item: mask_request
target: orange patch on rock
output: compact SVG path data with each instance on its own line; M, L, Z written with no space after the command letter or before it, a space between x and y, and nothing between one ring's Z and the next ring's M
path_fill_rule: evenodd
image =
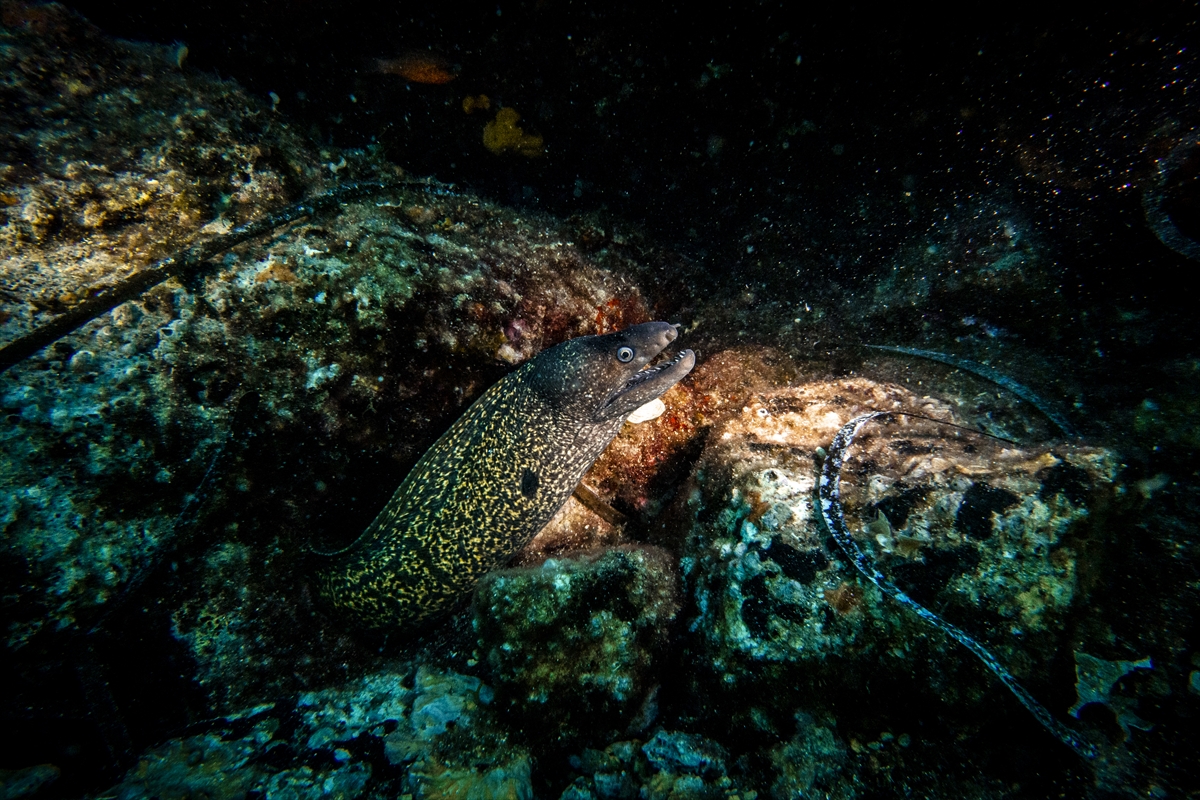
M855 584L843 582L837 588L825 590L823 594L826 601L832 608L840 614L846 614L857 608L862 599L862 589Z
M298 279L294 272L284 264L278 262L274 262L255 275L255 283L263 283L274 280L285 283L296 283Z
M614 296L596 307L596 316L594 322L597 334L603 334L623 329L631 325L638 324L649 320L648 311L640 294L631 294L624 296Z

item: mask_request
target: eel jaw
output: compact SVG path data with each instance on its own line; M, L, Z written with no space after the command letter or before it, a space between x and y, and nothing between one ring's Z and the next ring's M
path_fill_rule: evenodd
M695 367L696 359L693 350L688 349L682 351L672 359L653 367L647 367L635 373L596 413L597 420L605 420L627 415L649 402L659 397L690 372Z

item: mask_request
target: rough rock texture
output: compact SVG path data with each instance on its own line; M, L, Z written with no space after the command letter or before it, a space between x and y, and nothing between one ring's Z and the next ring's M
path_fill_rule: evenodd
M757 791L741 788L728 774L728 752L718 743L699 735L659 729L648 741L626 740L614 742L602 750L590 749L569 759L575 778L561 796L562 800L593 800L597 798L642 798L646 800L720 800L737 797L752 800L757 797Z
M79 300L171 252L208 224L222 229L288 199L318 176L317 154L264 107L233 84L187 73L176 61L173 48L113 41L60 6L5 3L0 31L0 68L7 111L0 128L4 164L0 177L0 339L10 340ZM61 342L36 361L1 379L0 400L6 413L0 479L17 490L4 493L0 513L7 534L8 564L17 559L21 600L33 599L33 608L8 613L8 640L18 645L43 625L56 629L94 622L96 608L112 600L172 533L172 519L222 440L220 411L162 397L168 388L153 349L191 316L172 289L164 289L118 310L73 342Z
M406 765L406 786L416 797L437 798L471 798L500 797L512 800L527 800L533 796L530 784L531 757L522 747L509 741L506 732L486 709L492 698L491 689L476 679L452 673L436 673L421 667L416 674L410 718L407 725L401 723L384 741L386 758L392 765Z
M945 403L896 386L857 379L814 383L762 393L712 433L679 508L690 515L681 565L693 606L684 616L692 637L687 647L702 684L729 695L737 716L760 730L777 729L781 694L812 707L854 696L879 673L911 676L914 693L933 689L946 705L1011 701L971 656L849 570L811 508L818 451L844 422L869 409L891 409L952 422L957 417ZM859 434L841 478L848 519L863 548L907 593L989 646L1018 677L1040 687L1058 650L1069 640L1071 613L1086 593L1089 556L1098 544L1098 520L1110 498L1117 464L1108 450L1079 446L1021 447L903 416L895 424L875 426Z
M247 96L239 86L190 71L178 48L113 40L60 5L5 2L0 10L0 63L6 111L0 130L4 165L0 169L0 284L6 289L0 331L6 339L91 292L168 254L207 225L216 230L231 227L296 194L320 179L319 154L263 102Z
M539 567L497 571L487 576L477 587L474 603L480 654L501 700L524 726L551 740L568 740L586 731L591 737L608 728L613 736L628 726L645 727L652 720L653 694L661 677L655 672L668 642L669 626L678 609L675 566L671 554L654 548L620 547L567 560L549 559Z
M201 686L226 709L342 671L354 644L321 617L305 577L321 566L310 550L334 549L357 536L428 443L509 366L570 336L608 331L661 314L639 286L650 264L619 242L574 246L574 229L549 218L519 214L435 185L406 186L240 246L186 285L172 280L115 309L0 376L0 403L9 421L0 437L0 479L13 488L0 502L5 538L3 568L13 579L5 596L8 646L20 648L42 631L51 637L91 628L150 583L164 582L182 598L168 613L171 629L196 659ZM16 91L39 117L11 123L9 145L38 155L3 176L5 196L20 200L3 211L0 266L5 282L1 333L9 340L77 300L197 237L212 235L339 179L396 175L372 153L339 153L332 167L267 108L237 88L169 63L173 50L113 42L57 6L23 8L30 24L5 30L3 54ZM112 207L124 186L150 187L133 210L85 213L89 202ZM76 153L80 130L98 125L103 139ZM78 83L74 95L35 79L34 72ZM29 140L52 129L64 134L51 142Z
M265 745L272 743L277 721L272 720L258 726L247 736L230 741L214 733L172 740L144 754L122 784L112 788L108 796L128 800L147 797L178 800L199 796L237 800L256 790L268 797L314 798L328 797L346 800L360 796L363 788L371 776L371 767L361 763L322 769L302 765L278 771L265 768L256 762L262 755Z
M770 794L774 800L785 800L818 792L825 792L827 797L850 798L858 796L853 787L853 780L845 768L849 760L845 744L832 728L818 724L811 716L798 711L795 715L796 729L791 738L770 749L770 760L778 776L771 785Z
M287 703L256 707L218 721L209 732L171 740L143 755L121 783L104 793L107 797L238 798L254 792L268 798L387 797L401 793L420 798L531 798L529 756L521 749L506 743L489 709L491 690L477 679L447 671L403 665L320 691L304 693ZM385 757L371 763L379 749Z

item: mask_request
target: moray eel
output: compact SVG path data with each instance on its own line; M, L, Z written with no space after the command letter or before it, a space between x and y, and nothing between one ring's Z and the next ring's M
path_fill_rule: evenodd
M695 354L689 349L657 367L646 368L677 336L676 328L664 322L649 322L607 335L577 337L546 350L495 384L424 454L374 521L322 577L322 592L333 605L362 627L391 630L414 626L448 610L472 592L478 580L532 540L566 502L579 482L633 411L660 396L695 367Z

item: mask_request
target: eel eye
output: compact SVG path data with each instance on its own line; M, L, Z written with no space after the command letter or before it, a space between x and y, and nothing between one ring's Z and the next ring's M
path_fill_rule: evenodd
M622 346L617 351L616 356L619 361L623 363L627 363L633 360L635 354L633 348L626 346Z

